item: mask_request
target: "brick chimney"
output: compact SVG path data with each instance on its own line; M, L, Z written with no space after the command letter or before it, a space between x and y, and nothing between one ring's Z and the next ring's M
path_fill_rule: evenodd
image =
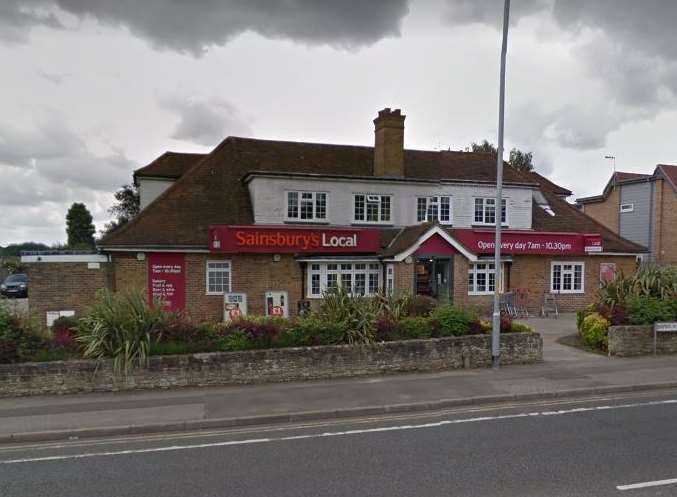
M373 172L374 176L385 176L404 177L404 121L406 116L402 115L400 109L391 110L390 108L386 108L378 112L378 117L374 119L375 131L374 164Z

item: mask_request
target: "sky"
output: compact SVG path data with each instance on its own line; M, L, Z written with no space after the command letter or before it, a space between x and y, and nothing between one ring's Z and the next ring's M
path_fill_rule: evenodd
M64 215L72 202L84 202L92 213L98 230L108 221L113 191L132 180L132 171L147 164L165 151L208 152L229 135L271 139L373 145L373 119L383 107L400 108L406 116L405 143L406 148L463 150L476 140L497 141L498 88L503 0L195 0L188 2L169 0L0 0L0 62L3 68L0 107L0 245L28 240L52 243L65 241ZM606 155L616 156L616 170L651 173L657 163L677 163L673 129L677 128L677 29L677 1L664 0L513 0L507 63L506 146L533 152L536 170L580 196L599 194L613 169Z

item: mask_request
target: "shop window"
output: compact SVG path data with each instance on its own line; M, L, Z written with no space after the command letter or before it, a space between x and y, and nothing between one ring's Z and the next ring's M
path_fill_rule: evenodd
M355 263L313 263L308 266L308 297L321 297L323 292L336 287L340 285L350 293L356 295L372 295L378 293L381 285L381 265L377 263L368 263L359 262Z
M417 222L437 222L450 224L452 222L451 213L451 196L433 196L431 197L421 197L417 198Z
M360 223L389 223L391 220L391 195L386 195L354 194L354 221Z
M206 286L208 295L222 295L227 292L231 292L231 266L230 261L208 261L206 268Z
M551 266L551 292L556 293L584 293L584 262L553 262Z
M287 200L286 219L294 221L318 221L323 222L327 220L327 193L320 192L287 191Z
M496 198L475 198L474 224L480 224L495 225L496 221ZM501 218L501 224L507 224L507 204L506 199L502 199Z
M477 295L490 294L495 291L495 265L492 263L478 263L474 264L470 264L468 272L468 293L471 295Z

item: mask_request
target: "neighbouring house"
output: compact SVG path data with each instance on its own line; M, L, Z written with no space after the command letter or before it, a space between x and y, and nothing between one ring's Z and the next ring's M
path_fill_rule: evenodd
M430 296L442 302L490 307L498 269L503 274L501 291L519 293L532 312L539 310L545 294L556 294L561 310L575 310L592 300L602 280L618 269L633 272L637 257L647 251L643 246L623 238L564 200L572 193L535 173L521 173L505 166L503 205L495 205L496 157L490 154L455 151L427 151L404 149L404 116L399 110L383 109L376 118L374 147L278 141L228 137L208 155L167 152L134 174L144 208L135 219L102 239L98 254L71 261L70 275L55 261L52 279L70 287L60 302L52 296L31 311L38 315L74 307L93 295L91 288L104 283L115 291L140 288L151 298L162 298L169 308L185 312L193 320L219 320L238 313L293 315L320 302L324 291L339 285L358 295L397 291ZM501 267L494 268L494 226L497 221L504 226ZM49 257L40 260L30 259L32 273L49 273ZM100 274L89 279L92 287L82 288L88 271Z
M648 261L663 264L677 264L677 165L657 165L652 175L622 172L615 172L606 185L601 195L576 199L583 212L597 220L622 237L649 248Z

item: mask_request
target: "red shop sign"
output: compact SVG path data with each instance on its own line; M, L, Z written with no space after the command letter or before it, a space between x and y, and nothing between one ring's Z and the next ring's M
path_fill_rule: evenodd
M150 303L157 300L162 301L165 309L174 312L183 310L185 306L185 264L184 255L180 254L164 253L151 253L148 258L148 295Z
M528 233L511 231L502 232L501 251L506 254L560 255L584 255L589 252L602 252L602 241L601 236L596 234L533 232ZM454 231L452 236L474 253L479 254L489 254L494 253L495 241L495 235L493 231L481 231L460 229Z
M352 252L371 253L380 251L380 232L376 229L343 229L291 227L218 225L209 227L209 246L211 252L236 253L343 253Z

